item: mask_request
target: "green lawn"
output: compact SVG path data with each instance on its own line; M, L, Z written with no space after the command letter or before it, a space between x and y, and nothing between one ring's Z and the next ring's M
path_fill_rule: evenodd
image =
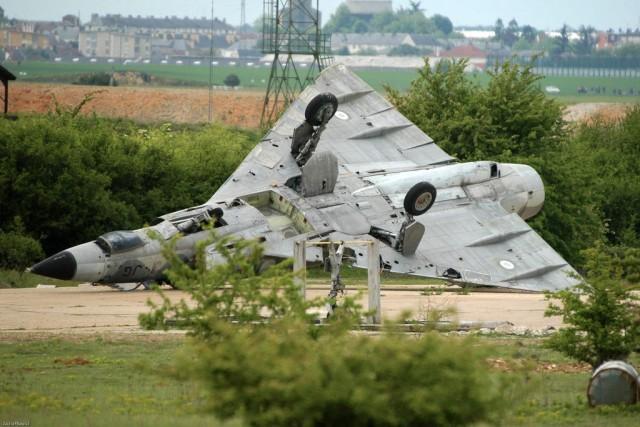
M183 337L141 336L133 337L121 336L108 338L84 337L39 340L13 335L0 338L0 421L30 421L31 425L99 426L122 425L177 426L184 425L241 426L238 420L224 424L204 413L203 394L198 385L176 379L172 360L182 341ZM531 368L544 365L569 366L570 361L557 353L543 348L541 339L498 337L494 338L479 338L476 345L487 345L492 348L491 357L503 359L511 365L524 366L525 370L517 370L507 373L515 381L526 384L523 389L509 397L511 410L504 420L504 425L513 426L579 425L584 426L635 426L640 415L640 407L589 409L586 404L585 391L590 373L537 372ZM496 369L495 375L503 375Z
M209 77L208 67L204 66L165 64L132 64L126 65L104 64L35 62L33 61L20 64L3 64L18 76L19 80L72 83L80 73L105 72L130 70L147 73L158 78L161 85L176 85L199 86L207 85ZM561 92L553 97L570 102L640 102L640 96L613 96L613 89L620 89L626 92L633 88L637 92L640 88L640 79L636 78L570 77L547 77L539 83L543 88L547 86L557 86ZM214 84L222 85L225 77L230 74L237 74L244 89L265 90L271 69L258 62L258 66L249 67L242 65L235 66L219 65L214 68ZM416 70L363 70L355 71L361 77L377 91L382 91L385 84L403 91L408 89L411 81L418 75ZM598 95L591 94L579 95L576 90L580 85L589 88L602 85L607 88L606 94ZM488 74L478 73L469 77L485 85L489 78ZM301 73L307 71L301 67Z
M31 426L85 426L139 425L158 426L224 425L212 417L202 414L198 389L192 385L180 382L164 374L171 370L171 360L180 342L168 339L151 341L144 339L140 342L133 339L114 341L93 338L69 341L60 340L0 342L0 421L29 421Z
M77 286L78 282L58 280L36 275L31 273L0 269L0 289L5 288L26 288L35 287L39 284L46 284L55 285L59 287ZM409 285L422 286L443 285L443 280L418 277L402 274L398 274L386 272L382 272L381 277L381 283L384 285ZM348 286L357 286L366 287L367 283L367 271L364 269L345 267L341 271L341 277L344 284ZM307 273L308 283L311 285L330 283L330 273L326 272L319 266L309 266Z
M28 288L35 287L39 284L46 284L59 286L77 286L79 282L66 281L48 278L30 273L13 270L0 269L0 289L5 288Z

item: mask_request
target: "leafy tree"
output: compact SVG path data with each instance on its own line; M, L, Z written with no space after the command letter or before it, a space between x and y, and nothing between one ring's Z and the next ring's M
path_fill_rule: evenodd
M167 328L169 322L187 330L190 339L176 360L176 371L183 380L197 381L205 386L207 402L213 413L220 418L242 417L249 426L281 426L300 425L317 426L340 425L360 426L383 425L471 425L494 420L504 407L502 394L505 383L489 375L481 352L470 341L446 340L431 332L417 338L394 334L385 334L375 339L350 334L350 329L359 319L360 311L350 299L334 313L325 326L319 327L313 324L308 308L324 305L326 301L319 299L310 302L303 299L286 264L280 264L256 274L262 255L262 248L255 242L223 239L214 242L216 250L227 262L207 270L204 245L200 245L194 268L187 266L169 249L166 255L173 265L169 273L173 283L188 294L193 303L173 302L161 292L162 304L152 306L152 311L139 318L145 328ZM451 406L454 398L460 403Z
M555 46L553 52L555 54L561 55L568 52L570 47L569 30L568 25L564 24L560 31L560 36L555 39Z
M9 224L6 231L0 230L0 268L7 269L13 269L21 271L43 257L44 253L41 246L38 241L28 236L24 229L24 225L20 217L15 217L12 224Z
M520 38L519 40L514 43L512 47L511 47L513 51L517 52L520 51L524 51L533 49L533 44L529 42L525 39L524 38Z
M0 25L4 24L5 23L7 19L5 15L4 9L0 6Z
M640 58L640 44L635 44L629 43L619 47L614 51L615 55L619 57Z
M342 3L343 4L339 5L326 24L325 23L324 31L328 33L332 33L343 32L345 33L352 32L356 19L349 9L346 4Z
M586 280L574 288L547 295L551 302L545 314L547 316L562 316L565 326L548 340L547 345L552 348L580 361L589 363L594 369L608 360L625 360L634 351L640 348L640 299L631 288L624 286L622 282L622 270L615 263L613 258L604 251L602 246L598 246L585 252L586 262ZM562 304L558 305L552 301L558 301Z
M224 81L223 81L225 85L231 87L235 87L240 85L240 78L235 74L230 74L225 77Z
M436 15L431 18L427 18L420 7L420 2L413 2L410 8L401 8L395 12L385 12L373 15L371 18L364 18L361 16L352 14L346 5L342 4L338 7L325 26L325 31L331 33L339 32L346 33L354 32L359 33L373 32L390 33L411 33L432 34L440 31L445 35L452 33L453 27L449 19L440 15Z
M546 97L536 84L542 78L532 72L532 66L521 67L508 62L491 72L490 84L483 88L466 79L465 71L468 61L462 60L452 62L442 61L432 70L428 63L419 72L418 78L412 82L409 90L404 94L387 87L389 97L402 113L432 136L444 149L462 160L475 160L538 153L554 143L563 133L563 123L560 105Z
M410 10L413 12L421 13L425 10L421 8L421 1L414 1L410 0Z
M510 47L516 43L519 38L519 27L517 21L513 18L509 23L503 35L503 43Z
M598 206L602 217L606 219L606 236L609 243L616 245L640 247L640 186L640 149L637 141L640 140L640 106L636 105L628 111L624 118L618 121L610 121L598 119L591 123L584 124L578 128L573 141L584 168L590 171L594 178L591 183L592 197Z
M25 235L14 232L5 233L0 231L0 268L7 269L13 269L22 271L44 257L44 253L41 246L38 241Z
M419 56L423 54L422 50L414 46L412 46L405 44L392 48L389 52L389 56Z
M530 43L532 43L536 42L537 37L538 33L536 29L530 25L526 25L522 27L521 32L521 37L525 40Z
M504 24L501 18L499 18L496 22L494 26L494 30L495 34L494 39L504 44L504 40L505 30Z
M370 32L385 32L387 28L389 28L395 19L395 13L391 11L388 11L373 15L370 25Z
M384 29L384 32L401 33L410 33L427 34L436 32L436 28L433 22L425 16L423 12L406 9L399 9L396 14L394 21L389 26Z
M352 29L353 32L361 34L369 32L369 28L368 24L364 21L360 19L359 19L354 22Z
M258 33L262 33L264 25L264 20L265 16L264 15L260 15L253 21L252 26L253 30Z
M575 46L576 53L584 55L592 53L593 50L596 44L595 31L594 27L588 26L590 27L581 26L579 30L579 35L580 37Z
M436 28L446 36L450 35L453 31L453 24L449 18L442 15L436 14L431 17L432 20Z

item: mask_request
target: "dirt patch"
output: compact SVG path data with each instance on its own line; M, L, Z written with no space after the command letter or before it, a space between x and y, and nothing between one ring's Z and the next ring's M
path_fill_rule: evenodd
M589 364L579 362L561 363L537 362L532 366L528 366L532 361L512 360L507 360L499 358L494 359L487 359L488 365L493 369L504 372L511 372L532 369L539 373L578 373L591 372L591 368Z
M61 364L67 366L79 366L91 364L92 363L88 360L83 358L77 357L76 358L68 359L55 359L54 362L56 364Z
M83 110L84 114L96 114L103 117L126 118L141 122L203 123L208 121L209 95L207 88L136 87L132 86L106 87L18 82L12 85L10 92L10 112L15 113L45 113L54 109L54 96L61 105L74 107L88 94L97 90L101 91ZM264 91L227 91L219 89L213 92L213 116L215 120L228 125L249 128L259 128L264 96ZM572 122L591 122L597 117L609 121L617 120L624 116L629 104L601 103L582 103L567 106L564 113L565 120ZM139 75L122 73L120 77L125 83L141 83Z
M209 103L209 94L207 88L111 87L29 83L15 83L10 90L10 113L45 113L55 109L54 97L60 105L71 107L78 105L87 94L99 90L94 99L83 108L83 114L95 114L102 117L119 118L126 118L141 122L204 123L208 121ZM228 125L249 128L259 128L264 94L259 92L215 90L213 94L213 119Z
M122 334L130 334L141 338L152 340L168 334L162 332L150 332L141 330L138 319L139 313L149 313L148 299L158 304L162 301L157 293L144 291L122 292L102 287L80 286L81 287L9 289L0 289L0 340L36 338L39 334L52 336L73 335L100 336ZM475 293L468 295L443 295L427 296L421 295L421 289L384 292L381 302L383 318L395 319L409 310L419 316L427 307L452 307L456 309L459 321L491 322L495 323L510 322L515 325L538 329L550 326L560 327L561 318L544 318L547 303L542 294L490 293ZM188 295L179 291L167 290L164 295L174 302L184 299L188 300ZM308 289L307 294L309 298L325 296L327 291ZM367 296L363 294L358 297L363 307L367 307ZM171 336L184 337L184 331L171 331ZM354 295L354 291L349 291L349 295Z
M565 108L564 115L564 119L569 122L587 123L591 123L597 120L601 120L607 122L612 122L623 118L629 108L629 104L601 103L582 103L580 104L570 105Z

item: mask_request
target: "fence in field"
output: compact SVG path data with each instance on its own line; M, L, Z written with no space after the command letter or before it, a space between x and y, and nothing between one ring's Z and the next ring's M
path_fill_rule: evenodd
M537 74L548 76L588 77L622 78L640 78L640 69L622 69L600 68L561 67L534 67L533 71Z

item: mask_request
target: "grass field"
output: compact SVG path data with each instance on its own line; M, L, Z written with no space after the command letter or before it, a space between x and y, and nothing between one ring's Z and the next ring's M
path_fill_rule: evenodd
M32 425L101 426L120 425L179 426L186 425L241 426L240 420L222 423L204 412L203 392L198 385L176 379L172 360L182 341L181 337L140 336L80 337L57 339L33 339L16 336L4 336L0 342L0 422L27 421ZM527 391L510 397L510 412L502 424L510 426L580 425L585 426L635 426L640 415L639 406L623 408L615 407L593 409L587 408L585 392L590 373L576 366L559 354L542 347L542 341L531 338L478 338L477 345L492 346L492 359L500 359L508 366L530 366L528 371L492 368L496 375L507 375L520 382L526 377Z
M5 288L30 288L35 287L39 284L55 285L59 287L73 286L77 286L78 282L58 280L37 275L30 273L13 270L0 269L0 289ZM381 277L381 284L386 285L407 285L424 286L439 285L444 284L442 280L418 277L414 276L386 272L382 272ZM366 287L367 275L367 271L363 269L344 267L341 272L342 282L347 286L357 286ZM319 266L310 266L307 270L307 277L310 284L330 284L330 273L326 272Z
M129 71L143 72L159 78L159 85L207 86L210 72L206 66L177 65L173 64L139 64L119 65L99 63L92 64L77 63L25 62L21 64L4 64L7 68L18 76L20 80L33 81L71 83L81 74L94 72ZM619 89L627 92L632 88L637 94L640 89L640 79L634 78L570 77L561 77L547 77L540 83L541 87L554 86L560 88L560 93L553 96L566 102L640 102L640 96L613 96L613 89ZM249 89L265 90L271 69L258 62L253 68L243 65L234 66L222 65L214 67L214 85L222 85L226 76L233 73L239 76L242 88ZM417 75L417 70L356 70L357 74L361 77L377 91L382 91L385 84L400 90L406 90ZM576 90L580 85L588 88L599 86L607 88L606 94L600 95L587 94L579 95ZM485 85L489 78L488 74L480 73L469 77Z

